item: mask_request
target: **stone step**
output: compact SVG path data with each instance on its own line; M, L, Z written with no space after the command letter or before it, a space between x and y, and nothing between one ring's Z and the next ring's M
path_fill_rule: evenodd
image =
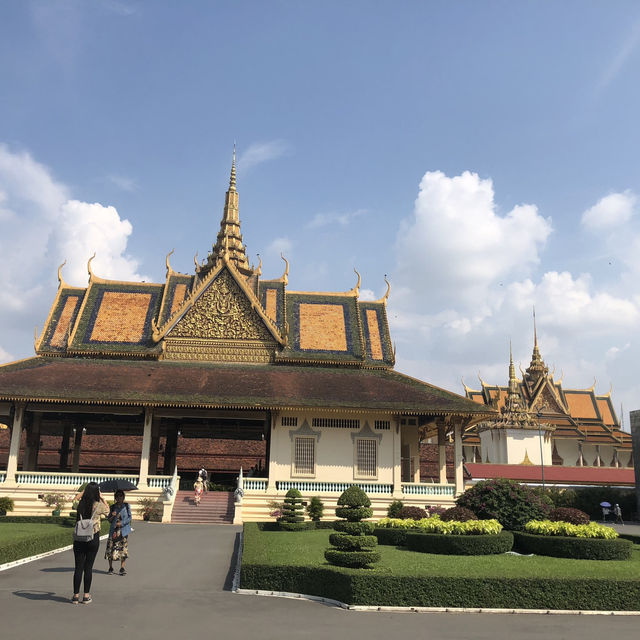
M193 491L178 491L172 513L172 523L231 523L234 515L233 494L225 492L210 492L203 494L199 505L195 505Z

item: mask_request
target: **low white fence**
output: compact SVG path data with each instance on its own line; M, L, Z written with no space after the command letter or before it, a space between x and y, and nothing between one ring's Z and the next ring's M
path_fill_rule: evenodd
M403 495L414 495L437 496L455 496L455 485L451 484L443 484L413 483L401 484Z

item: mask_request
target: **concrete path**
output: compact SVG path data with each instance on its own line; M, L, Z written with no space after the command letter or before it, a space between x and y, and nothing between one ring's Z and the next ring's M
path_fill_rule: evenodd
M68 602L72 588L73 555L70 551L0 572L0 617L3 637L19 640L84 637L94 640L125 638L132 640L194 638L277 640L301 639L332 640L339 638L366 638L372 640L427 637L431 640L564 639L597 640L608 637L624 640L637 638L639 618L631 617L489 614L431 614L352 612L312 602L233 594L229 590L233 566L234 549L240 528L228 525L165 525L137 522L130 540L129 574L123 577L106 575L106 562L98 555L92 591L94 602L88 605L72 605Z

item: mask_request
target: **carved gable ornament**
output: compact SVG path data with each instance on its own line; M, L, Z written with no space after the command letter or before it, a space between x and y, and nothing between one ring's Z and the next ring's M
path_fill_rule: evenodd
M530 410L534 413L539 410L546 413L553 412L562 414L566 414L566 411L559 402L554 392L549 387L547 382L533 403Z
M258 313L254 310L250 301L227 269L223 269L165 337L165 353L167 358L184 360L189 359L228 362L267 362L271 360L275 349L275 340Z

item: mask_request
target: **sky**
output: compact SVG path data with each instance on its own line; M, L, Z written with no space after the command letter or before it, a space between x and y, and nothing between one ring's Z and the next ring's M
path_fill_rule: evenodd
M362 275L362 297L379 299L391 282L388 311L398 370L459 393L480 383L507 384L510 341L516 366L528 367L533 347L532 309L536 310L538 340L543 359L565 387L609 391L628 431L628 411L640 408L640 126L640 6L635 0L591 1L295 1L29 0L0 3L0 363L33 356L34 327L41 331L57 288L57 267L65 260L64 281L86 286L88 260L94 252L93 272L103 278L163 282L168 251L173 269L192 274L194 254L205 257L215 241L228 184L233 145L237 144L241 227L252 263L262 259L264 278L280 277L284 269L281 251L289 261L291 290L346 291L356 284L355 267Z

